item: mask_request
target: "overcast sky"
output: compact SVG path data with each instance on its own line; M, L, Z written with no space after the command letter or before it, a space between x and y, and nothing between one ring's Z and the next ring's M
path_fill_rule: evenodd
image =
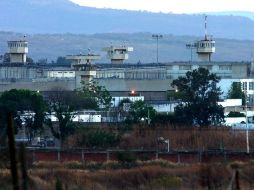
M254 12L254 0L70 0L78 4L91 7L104 8L124 9L133 10L145 10L155 12L162 12L169 13L167 12L180 13L194 13L207 12L230 11L250 11Z

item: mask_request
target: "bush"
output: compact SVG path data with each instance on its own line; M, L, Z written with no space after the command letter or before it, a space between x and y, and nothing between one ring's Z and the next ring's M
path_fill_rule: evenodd
M62 183L58 178L56 181L55 188L55 190L63 190Z
M118 161L122 163L124 165L129 166L133 166L136 162L137 159L133 152L125 151L120 151L116 153L116 157Z
M172 123L176 123L176 120L174 114L157 114L154 118L152 122L152 123L157 124L165 124Z
M231 111L227 116L228 117L245 117L245 114L243 113Z
M110 131L108 131L101 129L84 129L86 130L78 131L81 133L78 144L80 145L78 146L85 146L91 148L103 148L114 147L118 145L120 141L120 135L114 133Z
M152 181L152 183L154 186L158 186L160 187L162 186L166 188L179 188L182 184L182 179L178 177L172 176L166 176L159 178Z

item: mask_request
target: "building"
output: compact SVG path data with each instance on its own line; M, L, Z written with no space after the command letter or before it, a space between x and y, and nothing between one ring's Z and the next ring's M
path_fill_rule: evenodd
M28 41L9 41L8 43L10 56L14 55L9 64L0 64L0 91L9 90L15 88L20 89L24 88L36 91L50 91L56 87L59 87L71 91L80 87L81 80L85 80L89 81L93 79L97 81L100 85L105 86L112 96L119 97L127 96L130 91L135 90L148 102L160 102L168 100L167 94L169 90L174 90L171 85L172 81L180 76L185 76L186 72L202 67L222 78L220 84L224 92L227 92L232 82L241 82L243 87L249 96L253 104L253 96L254 92L253 88L254 82L253 76L254 72L254 63L250 62L216 62L210 60L206 61L191 62L187 61L162 63L154 64L124 64L123 61L127 58L128 52L134 50L131 47L121 46L125 50L112 46L106 50L113 51L112 57L115 54L121 54L125 55L121 59L118 57L122 64L103 64L95 63L101 56L92 54L82 55L71 55L66 57L73 63L70 65L30 65L26 64L25 58L28 51Z

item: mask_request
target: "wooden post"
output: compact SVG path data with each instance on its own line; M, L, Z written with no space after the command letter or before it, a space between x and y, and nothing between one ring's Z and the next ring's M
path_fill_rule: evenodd
M16 154L16 150L14 138L13 121L12 115L11 113L7 113L7 128L8 140L9 150L10 158L11 168L12 182L13 186L13 190L19 190L18 172L17 165Z
M82 148L81 157L82 161L84 161L84 150Z
M27 190L28 188L27 182L28 182L27 170L26 165L26 156L25 147L24 143L21 143L20 146L20 156L19 154L20 160L21 173L22 177L22 190Z

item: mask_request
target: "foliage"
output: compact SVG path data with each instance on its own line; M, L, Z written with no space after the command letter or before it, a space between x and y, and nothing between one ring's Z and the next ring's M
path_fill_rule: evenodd
M131 103L130 107L129 114L126 119L126 122L129 124L134 123L138 123L142 121L142 120L146 120L149 123L153 120L156 114L156 110L152 108L152 107L148 105L143 101L139 100L140 101L136 101L132 103Z
M43 64L41 65L46 64L48 63L46 62L48 62L46 58L41 58L39 59L38 59L37 63L39 64Z
M34 62L34 61L31 57L27 57L26 61L28 65L29 64L33 64Z
M129 98L125 98L119 102L119 107L123 107L125 103L131 103L131 100Z
M54 115L58 120L58 128L54 127L51 117L46 118L46 123L51 130L53 135L57 138L63 141L66 137L74 131L75 124L72 121L75 115L74 109L75 111L80 105L78 100L79 100L75 93L66 91L66 90L58 88L52 89L53 90L48 93L47 103L49 116Z
M47 118L46 121L47 126L51 129L52 133L54 136L62 141L64 141L68 135L72 134L74 132L76 125L72 120L76 115L77 114L77 110L86 109L93 109L97 108L97 105L95 101L89 97L85 96L84 95L84 94L78 91L67 91L64 89L59 88L55 88L48 92L47 102L49 115L53 115L57 118L58 122L57 121L58 127L54 127L54 123L52 122L50 117Z
M3 62L4 64L9 63L10 63L10 54L9 53L5 53L3 56Z
M42 130L44 117L45 106L45 102L43 101L43 97L39 94L35 92L33 92L29 90L23 90L11 89L13 90L3 92L0 98L0 113L1 111L0 117L2 121L5 119L5 115L9 112L13 115L16 127L21 127L23 123L26 128L29 134L30 140L39 131L37 130Z
M219 78L214 74L210 74L208 70L204 68L199 68L192 71L187 72L185 77L180 77L172 82L172 87L177 88L177 98L181 99L181 103L177 106L175 110L175 114L178 120L179 121L185 124L191 124L189 125L197 124L200 126L207 126L212 124L215 125L220 123L224 120L224 116L223 107L217 104L219 97L222 93L219 87L215 86L219 82Z
M170 176L163 176L165 177L161 177L156 179L152 181L153 186L155 186L156 188L156 186L160 187L163 186L165 188L178 188L182 186L182 179L180 177Z
M227 116L228 117L245 117L245 114L244 113L236 112L231 111Z
M245 105L246 100L245 99L245 93L242 91L241 84L240 82L233 82L231 85L229 92L228 90L227 98L232 99L242 99L242 105Z
M129 151L118 151L116 154L116 156L117 160L123 164L131 164L130 166L134 164L135 162L136 164L137 159L134 153Z
M55 190L63 190L62 184L61 180L57 178L55 186Z
M91 99L91 101L97 102L98 108L99 106L106 110L108 110L111 105L111 102L112 98L110 94L106 89L104 86L99 86L97 82L95 81L90 81L88 82L82 81L82 85L83 85L80 91L85 98Z
M56 64L64 64L68 65L71 64L71 61L66 59L65 57L61 56L59 56L56 61Z
M171 114L156 114L152 122L152 123L157 124L165 124L172 123L176 123L175 114L169 113Z
M113 132L101 129L96 129L90 128L92 129L80 129L78 130L78 134L80 134L79 141L79 146L85 146L91 148L105 148L114 147L118 145L120 141L120 135Z

